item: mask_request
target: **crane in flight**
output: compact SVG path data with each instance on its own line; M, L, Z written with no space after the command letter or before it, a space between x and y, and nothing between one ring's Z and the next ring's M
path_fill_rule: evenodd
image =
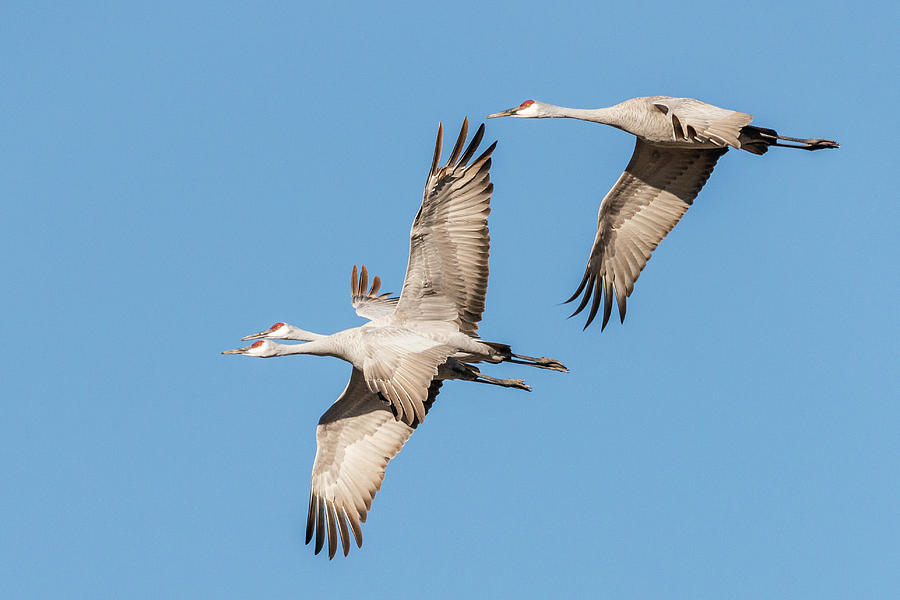
M592 323L603 299L602 331L609 321L615 296L621 322L625 319L627 297L631 295L636 280L658 244L679 221L709 177L718 159L731 147L760 155L773 146L811 150L840 147L835 141L820 139L804 139L781 136L775 130L750 125L752 115L725 109L691 98L653 96L633 98L607 108L591 109L575 109L528 100L515 107L487 116L491 118L508 116L522 118L571 118L609 125L635 135L637 139L633 155L624 172L600 205L597 230L583 278L575 292L566 302L571 302L582 295L581 302L571 316L578 314L591 302L585 329Z
M317 449L312 471L306 543L315 539L315 554L321 552L327 539L329 560L335 555L339 544L347 556L352 536L359 548L363 542L361 528L383 479L386 466L426 416L444 380L459 379L529 390L521 379L497 379L482 374L473 364L480 362L514 362L557 371L568 371L560 361L513 354L509 345L481 340L476 333L485 307L490 241L487 220L493 186L490 181L491 154L497 142L472 161L485 131L482 124L463 152L469 123L465 120L446 165L440 168L443 132L440 124L423 200L411 228L408 266L399 299L378 293L381 279L376 276L370 289L365 266L358 278L355 265L351 277L351 301L358 314L371 320L364 325L325 336L280 322L266 330L243 338L257 340L251 345L222 353L261 357L306 354L337 357L353 364L350 379L343 393L321 417L316 430ZM271 339L284 339L305 342L300 344L278 344Z

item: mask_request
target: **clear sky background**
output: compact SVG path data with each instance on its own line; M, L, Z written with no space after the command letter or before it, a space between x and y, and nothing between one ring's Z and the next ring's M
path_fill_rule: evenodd
M0 596L7 598L278 598L329 597L896 598L900 590L900 334L896 178L898 10L894 2L719 2L349 4L85 3L4 2L0 8L0 218L2 415L0 425ZM614 129L572 121L489 120L486 138L501 140L494 156L491 275L482 334L529 354L555 356L571 366L567 375L508 365L485 368L492 375L528 378L533 394L459 382L446 384L431 415L390 467L364 530L364 548L330 562L302 544L316 421L345 386L351 367L338 360L304 357L262 360L218 354L279 319L327 333L361 324L349 305L349 271L362 262L399 292L407 259L408 229L419 204L439 120L453 138L459 124L532 98L575 107L606 106L635 95L684 95L754 114L758 124L791 136L836 138L842 149L810 153L775 149L763 157L729 151L681 224L661 245L636 285L625 324L587 330L560 305L580 279L594 233L598 204L628 162L634 139Z

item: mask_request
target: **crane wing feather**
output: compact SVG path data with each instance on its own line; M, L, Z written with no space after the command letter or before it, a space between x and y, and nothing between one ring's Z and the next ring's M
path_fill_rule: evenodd
M364 343L367 354L362 366L365 380L371 392L380 394L384 401L390 405L397 420L411 425L424 421L429 384L438 373L438 367L457 351L456 347L439 343L399 327L380 327L376 329L363 329Z
M745 113L726 109L691 98L669 98L661 97L653 100L652 105L671 119L672 131L672 141L710 143L722 146L730 146L740 150L741 129L752 121L752 115Z
M361 317L373 320L393 314L400 298L391 297L389 293L378 294L381 283L380 277L374 276L371 287L367 292L368 282L368 273L364 264L359 272L354 264L351 276L351 303L357 314Z
M345 556L349 553L351 531L358 548L362 545L361 523L365 522L372 500L380 488L388 462L399 452L416 427L396 420L390 408L378 395L370 390L361 371L354 368L347 386L339 398L320 418L316 431L317 449L312 471L310 498L306 532L306 544L315 539L315 550L317 554L325 547L326 537L329 558L333 557L340 546ZM441 388L441 380L434 380L429 384L425 410L429 410Z
M599 311L601 295L604 299L601 331L608 323L612 310L612 299L616 297L620 318L624 321L627 297L632 293L635 282L658 244L679 221L709 177L718 159L726 152L728 148L691 148L656 145L638 139L633 155L625 171L600 204L597 231L582 281L568 303L583 294L581 302L572 316L581 312L593 298L585 328L593 321Z
M409 260L403 287L395 315L405 320L455 322L462 332L475 335L484 310L484 299L487 287L490 240L487 220L490 210L492 187L490 180L491 154L497 142L469 164L483 137L484 125L480 126L467 147L462 151L468 131L468 123L466 119L446 165L439 168L443 131L439 126L433 161L425 187L424 198L411 228Z

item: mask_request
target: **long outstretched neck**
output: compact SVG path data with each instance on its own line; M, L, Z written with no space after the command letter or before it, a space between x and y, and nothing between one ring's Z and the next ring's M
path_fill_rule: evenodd
M290 324L288 332L288 335L280 339L286 339L298 341L311 342L329 338L330 336L304 330Z
M593 109L583 109L564 107L552 105L545 105L545 110L546 116L553 118L570 118L615 126L620 127L622 123L621 116L621 111L618 106Z
M311 341L298 344L277 344L277 351L273 356L282 356L306 354L309 355L342 357L341 350L339 346L331 336L316 334L311 334L317 337Z

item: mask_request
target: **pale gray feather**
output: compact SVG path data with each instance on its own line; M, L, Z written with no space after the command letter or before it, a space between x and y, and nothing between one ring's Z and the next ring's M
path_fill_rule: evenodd
M359 548L362 543L361 526L382 483L387 464L401 449L416 427L395 419L390 408L377 394L370 391L362 372L354 368L347 386L339 398L320 418L316 431L317 449L311 476L311 490L306 532L306 542L316 539L316 554L323 549L327 537L329 559L337 552L339 542L345 556L349 553L351 536ZM436 380L430 383L424 409L429 410L439 391L442 381Z
M611 313L613 294L617 300L620 317L624 321L627 296L631 295L636 280L658 244L679 221L709 177L718 159L727 151L727 147L706 149L661 146L638 139L631 159L625 171L600 204L597 231L583 279L570 301L583 294L581 303L573 314L578 314L593 299L585 329L597 314L602 296L604 304L602 328L606 326Z
M409 260L401 296L395 314L401 319L425 321L452 321L458 324L460 331L474 336L484 310L484 300L488 282L490 241L487 219L490 212L491 183L489 171L491 164L490 156L497 142L469 164L483 136L484 125L479 128L465 152L460 155L469 124L465 120L460 135L446 165L439 168L443 133L439 126L432 166L429 173L422 203L411 228Z

